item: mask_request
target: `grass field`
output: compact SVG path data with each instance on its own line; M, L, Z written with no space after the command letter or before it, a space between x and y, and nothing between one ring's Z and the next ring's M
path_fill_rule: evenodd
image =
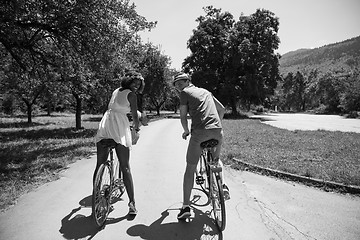
M225 138L222 158L229 160L236 158L254 164L273 169L308 177L316 178L327 181L332 181L343 184L360 186L360 133L352 133L325 131L321 130L317 131L290 131L273 127L266 124L262 124L259 120L243 119L245 120L224 120L224 134Z
M261 123L257 120L244 119L234 120L225 119L224 124L224 130L225 138L222 159L229 163L233 157L267 167L301 175L348 184L360 186L360 177L359 173L360 167L360 134L322 131L299 131L293 132L272 127ZM1 142L0 151L0 209L2 210L15 203L18 197L40 185L58 178L59 172L64 169L71 163L81 158L87 157L95 153L94 137L101 115L82 115L82 124L85 129L75 130L75 118L73 114L54 114L50 116L33 117L33 124L27 125L26 118L0 117L0 138Z

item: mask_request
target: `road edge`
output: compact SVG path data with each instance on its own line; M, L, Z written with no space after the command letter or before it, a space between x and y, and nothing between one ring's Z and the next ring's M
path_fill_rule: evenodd
M231 166L234 168L261 174L264 175L268 175L284 179L302 183L309 186L316 187L328 192L333 191L357 195L360 195L360 187L351 185L347 185L330 181L327 181L319 179L302 176L281 171L269 168L264 167L244 161L239 159L233 158L232 160L239 166L235 166L237 167Z

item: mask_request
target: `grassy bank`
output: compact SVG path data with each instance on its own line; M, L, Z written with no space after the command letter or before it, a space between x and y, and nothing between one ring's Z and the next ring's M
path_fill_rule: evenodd
M14 203L20 195L31 190L35 187L58 178L58 173L70 164L80 158L86 157L95 151L93 135L94 137L100 116L90 115L86 115L82 116L84 129L78 130L74 129L75 123L75 116L72 114L53 114L51 117L45 116L33 117L33 124L26 123L26 118L18 117L0 117L0 138L1 142L0 151L0 210Z
M360 186L360 177L359 173L360 169L360 134L356 133L351 133L324 131L290 131L273 127L262 123L258 120L245 119L243 120L224 120L224 133L225 137L224 146L222 154L222 159L228 159L227 163L231 163L230 159L235 158L265 167L270 168L303 176L309 177L346 184Z
M230 163L233 157L267 167L301 175L348 184L360 186L360 178L359 174L360 164L360 134L322 131L301 131L293 132L272 127L261 123L257 120L243 119L245 120L224 120L224 127L225 139L222 157ZM83 130L75 130L74 114L54 114L50 117L43 116L33 117L33 124L27 125L26 118L0 117L0 138L1 142L0 151L0 209L4 209L15 202L18 197L40 185L58 178L59 172L78 159L83 158L95 153L94 137L101 115L82 115Z

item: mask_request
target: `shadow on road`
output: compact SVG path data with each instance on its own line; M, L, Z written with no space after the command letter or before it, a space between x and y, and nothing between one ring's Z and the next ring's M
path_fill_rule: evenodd
M210 204L210 200L207 195L207 193L203 190L199 188L193 188L192 190L192 194L191 205L198 207L202 207L206 206Z
M81 239L85 238L89 240L93 238L97 233L103 229L108 225L117 223L126 220L130 221L134 220L134 217L127 215L117 218L108 218L105 223L105 225L101 228L98 227L95 222L91 215L87 216L80 214L75 215L75 213L79 211L82 207L88 208L92 206L92 195L88 195L90 196L85 197L79 201L79 207L74 209L67 215L61 220L61 227L59 231L65 239ZM118 201L122 201L122 198L116 198L113 203Z
M99 229L96 225L91 216L85 216L81 214L78 214L73 217L72 216L81 209L81 205L80 207L74 209L66 216L62 219L61 223L61 227L59 231L63 236L66 239L81 239L86 237L89 236L88 240L89 239L96 235L99 230Z
M171 240L182 239L192 240L199 239L222 239L222 233L218 231L218 230L213 220L205 213L193 207L194 217L189 219L188 222L184 221L175 222L167 223L162 223L169 214L169 210L175 210L173 209L168 209L162 212L160 218L155 221L149 226L141 224L135 225L131 227L126 231L129 236L135 237L139 236L143 239L154 240L164 240L173 239Z
M91 207L92 205L92 195L90 195L86 197L79 201L79 205L83 207Z

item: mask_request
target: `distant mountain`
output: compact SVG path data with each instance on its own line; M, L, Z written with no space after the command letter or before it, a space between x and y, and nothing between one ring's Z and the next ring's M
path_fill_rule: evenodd
M284 54L279 61L280 65L280 73L284 75L290 72L297 73L295 72L299 71L303 73L307 73L314 69L316 69L320 72L324 73L329 71L334 72L347 72L356 67L360 68L360 36L353 38L349 39L342 42L326 45L322 47L311 49L301 49Z

